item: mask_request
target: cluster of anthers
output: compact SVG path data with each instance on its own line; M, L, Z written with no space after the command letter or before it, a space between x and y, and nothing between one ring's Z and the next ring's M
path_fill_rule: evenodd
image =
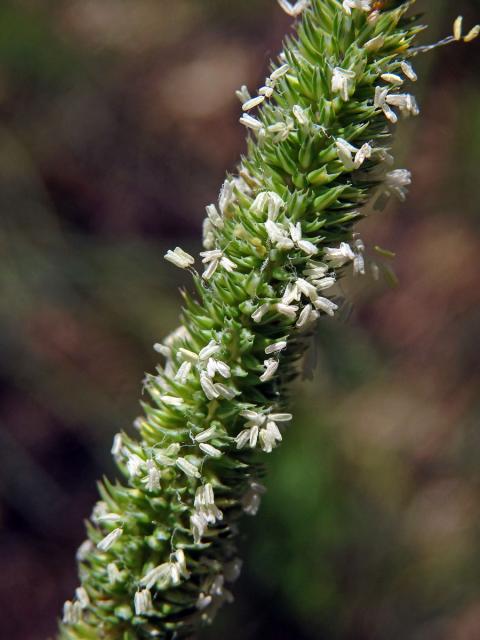
M383 13L369 0L345 0L341 5L329 0L330 14L335 10L353 18L356 11L368 13L363 31L370 34L355 51L351 62L337 59L322 75L291 41L256 96L252 97L245 85L236 93L242 104L241 123L250 131L250 154L242 163L237 176L226 179L217 202L206 207L201 275L197 274L195 257L178 247L166 254L166 261L193 273L201 302L188 300L182 327L154 348L166 361L156 376L147 376L145 387L154 402L134 424L142 436L139 442L123 434L116 434L111 452L130 485L125 491L107 485L92 515L91 538L80 547L78 557L84 568L95 550L105 564L105 581L112 592L128 583L126 562L119 544L125 534L131 542L128 553L144 548L143 530L161 513L166 522L152 531L144 545L157 560L141 562L132 604L138 624L154 615L170 621L172 604L162 605L158 593L188 584L185 598L194 597L196 610L203 620L210 620L220 605L232 597L225 584L238 578L241 564L229 539L235 531L238 510L255 516L265 489L258 479L257 468L247 451L260 450L269 454L282 440L282 431L293 415L284 411L283 384L289 380L293 360L322 314L333 316L340 306L333 293L346 266L351 264L355 274L364 274L369 263L361 237L351 231L352 222L360 216L358 209L379 192L404 198L412 177L407 169L390 169L393 159L383 141L389 135L386 126L399 118L420 113L414 96L402 90L404 83L418 78L406 55L374 56L386 46L389 53L396 38L407 51L407 36L394 30L403 13L393 17L386 33L374 33ZM63 624L77 626L91 606L87 581L65 605ZM316 0L278 1L287 14L296 18L311 8L323 19L328 19ZM305 21L302 41L306 52L318 57L318 39L308 31L313 21ZM316 82L327 96L321 115L311 107ZM461 17L455 23L452 39L470 41L479 34L477 26L463 38ZM141 508L149 512L138 531L124 512L130 509L137 514ZM124 602L115 608L115 615L130 620L127 586ZM365 98L349 109L362 78ZM333 109L347 114L339 125ZM104 570L94 564L96 580ZM289 190L280 177L288 174ZM363 133L372 121L368 139ZM374 276L379 267L370 262ZM272 170L265 179L267 162ZM294 162L285 150L296 154Z

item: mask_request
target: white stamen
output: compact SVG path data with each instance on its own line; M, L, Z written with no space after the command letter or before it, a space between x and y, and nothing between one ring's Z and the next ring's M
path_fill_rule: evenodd
M183 578L187 579L190 577L190 573L187 568L186 562L186 558L183 549L177 549L173 555L175 563L180 574Z
M310 277L314 279L320 279L324 277L328 272L329 266L323 263L312 261L308 263L307 268L303 273L306 276Z
M365 260L362 254L363 253L358 252L355 256L353 263L353 267L355 275L356 274L365 275Z
M295 246L308 255L315 255L318 251L317 247L309 241L302 239L302 230L301 223L299 222L295 225L289 222L289 232Z
M203 443L215 437L216 433L216 426L212 426L207 429L201 432L196 436L195 435L195 440L199 443Z
M412 180L410 171L403 169L397 169L386 174L385 179L385 185L387 193L393 193L402 201L406 200L407 187L411 184Z
M250 129L257 131L261 130L263 128L263 124L257 119L253 117L248 114L244 114L239 120L241 124Z
M285 206L285 203L281 197L275 192L260 192L251 206L252 213L263 214L267 205L268 205L268 217L271 221L277 218L281 208Z
M352 15L351 14L352 9L357 9L362 11L367 12L371 11L371 0L344 0L343 5L345 11L348 15Z
M114 436L111 452L112 456L116 458L120 455L121 452L123 447L123 443L122 434L119 433Z
M273 142L281 142L286 140L289 136L291 132L294 128L294 122L292 118L288 117L286 122L278 122L268 126L267 129L268 133L273 134Z
M123 532L122 528L116 528L106 536L97 544L97 548L102 551L106 551L122 536Z
M358 169L362 166L366 159L370 159L372 152L372 148L369 143L365 143L359 150L355 155L354 164L354 169Z
M287 74L290 68L288 64L283 64L283 65L274 70L271 74L270 77L272 81L275 81Z
M172 458L177 456L180 450L180 443L174 443L165 450L157 451L155 454L155 460L162 466L175 466L175 460Z
M313 310L312 305L308 304L303 309L296 324L296 328L303 329L314 323L319 317L318 311Z
M382 108L383 112L386 117L392 124L396 124L398 121L398 117L392 109L385 103Z
M266 382L272 379L277 371L279 366L279 361L273 358L271 358L264 361L265 372L260 376L260 382Z
M270 86L264 86L259 89L259 94L264 97L268 99L272 96L274 92L274 88Z
M90 553L94 550L94 546L91 540L87 539L81 544L77 550L76 555L76 559L80 562L85 561Z
M275 307L278 313L284 315L290 319L294 320L296 319L296 315L298 311L298 306L289 305L281 304L283 303L279 303L275 305Z
M335 311L338 310L338 306L330 300L326 298L322 297L318 297L314 302L316 309L324 312L330 316L334 316Z
M386 97L388 93L388 88L377 86L375 89L374 102L374 106L378 108L382 108L385 102Z
M101 515L96 518L97 523L107 522L111 522L112 523L116 522L120 522L124 519L123 518L120 514L112 513L106 513L102 515Z
M98 522L99 518L107 513L108 513L108 505L103 501L98 501L95 505L92 512L92 520Z
M90 600L87 592L84 587L81 586L77 588L75 592L75 596L79 603L82 609L87 609L90 604Z
M403 79L399 76L397 74L389 73L385 73L381 75L381 77L384 81L393 85L395 85L399 86L403 84Z
M174 345L176 341L184 339L188 337L188 331L184 326L180 326L169 334L164 340L164 344L170 347Z
M326 248L324 251L324 257L330 264L334 269L339 268L346 264L354 259L355 255L352 250L350 246L346 243L342 242L338 248Z
M182 360L192 362L190 363L195 363L197 362L199 358L197 354L193 352L182 347L178 349L178 353Z
M269 192L260 192L256 197L254 201L250 207L250 210L254 213L260 214L263 213L264 209L268 202L269 196Z
M330 276L317 280L312 280L312 283L318 291L321 291L326 290L332 287L336 284L336 280L334 276Z
M294 416L290 413L273 413L271 414L270 414L269 418L275 422L288 422L292 420Z
M350 70L346 70L339 67L335 67L333 71L331 88L333 93L339 93L344 101L348 101L349 99L350 90L352 89L354 84L354 80L356 76L354 72Z
M374 52L379 50L380 49L384 46L385 40L384 36L380 35L378 35L365 43L364 48L368 51Z
M417 81L418 77L413 68L408 62L404 61L402 61L401 65L401 69L407 78L413 82Z
M207 375L212 379L213 379L216 373L216 369L215 360L212 358L210 358L207 363L207 369L206 367Z
M222 229L224 226L224 222L223 217L219 213L215 205L211 204L206 207L206 211L209 219L213 226Z
M306 240L301 239L303 240L298 241L297 245L299 249L305 253L305 254L310 256L314 255L319 252L318 251L317 247L311 242Z
M221 350L221 346L217 344L213 339L198 353L198 358L203 361L207 360L211 357L217 354Z
M294 116L297 120L300 125L304 126L308 125L310 121L308 117L307 113L302 107L298 105L294 105L292 110Z
M223 513L215 504L213 486L209 483L204 486L198 488L195 496L194 505L196 512L204 516L208 524L214 525L217 521L221 521L223 518Z
M259 428L256 424L246 431L249 431L249 445L251 448L255 448L257 444L259 432Z
M464 43L468 43L472 41L477 38L480 34L480 25L475 25L468 33L464 38Z
M185 361L184 361L179 368L174 378L183 384L184 385L190 374L192 367L192 366L191 362Z
M295 283L289 283L286 287L284 293L282 297L282 304L290 305L294 301L300 301L300 291Z
M200 544L207 528L208 524L206 517L201 513L195 512L191 515L190 520L191 529L195 544Z
M251 431L250 429L245 429L238 434L235 439L236 445L237 445L237 449L243 449L248 443L250 441Z
M216 392L222 397L226 399L231 400L239 393L238 391L221 383L215 383L214 387Z
M302 239L302 232L301 223L297 223L296 226L289 222L289 229L291 237L294 243L296 243Z
M159 588L165 588L171 585L178 585L180 582L180 570L176 562L166 562L152 569L140 580L140 584L150 590L155 585Z
M127 470L131 478L138 476L140 471L144 464L144 460L136 454L130 452L126 452L127 458Z
M230 366L223 362L224 361L217 360L210 358L209 362L211 369L219 373L223 378L227 379L231 377L231 371Z
M147 470L147 476L142 480L146 486L147 491L152 492L160 490L160 482L161 474L153 460L148 460L146 464Z
M235 189L235 181L227 179L224 182L221 188L219 196L219 208L222 215L225 215L231 204L233 204L235 200L234 187Z
M288 237L284 229L277 223L272 220L267 220L265 223L265 227L268 236L271 242L278 248L287 250L293 248L294 244L292 240Z
M226 256L224 254L220 260L220 266L221 266L227 271L231 273L231 272L235 271L237 267L235 263L229 258Z
M178 267L184 269L191 267L195 263L195 259L189 254L184 251L179 247L176 247L174 251L169 250L165 255L165 259L173 264Z
M235 94L242 104L249 100L251 96L246 85L244 85L238 90L236 90Z
M355 249L360 252L364 252L365 250L365 244L362 239L360 235L361 234L355 233L354 236L355 239L354 244Z
M134 600L134 606L136 615L140 616L149 614L153 612L153 606L151 594L150 590L145 589L135 593Z
M351 171L359 168L367 157L369 158L371 154L371 147L368 143L364 144L360 150L358 150L352 145L346 141L340 138L336 140L337 151L340 159L347 170ZM352 154L356 152L355 161L352 160Z
M345 168L349 171L354 170L354 163L351 155L357 151L355 147L343 139L342 138L338 138L335 143L337 150L338 156Z
M107 570L108 580L110 584L114 584L121 579L121 573L118 568L116 564L112 562L107 565Z
M181 398L177 397L168 395L164 395L160 397L160 398L163 403L169 406L176 407L178 407L183 406L184 402L185 401Z
M298 0L293 4L287 0L277 0L280 6L289 16L293 17L297 17L310 5L310 0Z
M256 107L261 104L265 100L265 96L261 95L256 97L252 98L244 103L242 107L243 111L248 111Z
M162 355L167 358L171 358L171 348L165 345L160 343L156 343L153 347L154 350Z
M196 607L199 611L203 611L205 609L209 607L212 602L213 599L211 595L205 595L204 593L200 593L196 602Z
M270 355L274 353L277 353L283 350L287 347L287 342L285 341L281 341L274 343L266 347L265 351L266 355Z
M301 293L308 298L313 301L318 297L317 291L315 287L303 278L297 278L296 284Z
M217 448L207 443L200 443L199 446L200 450L207 455L214 458L218 458L222 456L222 451Z
M219 264L219 260L218 259L214 259L209 262L208 265L202 275L202 278L208 281L213 276L217 269Z
M267 453L271 453L274 447L275 449L276 444L282 440L281 434L276 424L272 421L268 421L266 428L261 430L259 436L262 449Z
M210 250L214 248L216 244L216 242L214 230L214 226L209 218L205 218L202 225L202 244L205 249Z
M420 113L414 96L410 94L388 94L386 97L387 104L398 107L402 112L416 116Z
M187 458L180 457L176 461L176 466L182 471L189 477L200 478L201 476L196 466L186 459Z
M200 376L200 383L203 390L208 400L213 400L218 398L219 394L210 378L207 374L202 372Z
M462 36L463 16L458 16L455 20L453 24L453 33L454 39L459 42L462 38Z
M249 486L246 492L242 498L242 505L244 512L248 515L255 516L258 512L260 506L261 500L261 495L265 493L266 491L265 487L259 483L253 481L249 481Z
M261 426L266 420L265 416L261 413L251 410L247 409L240 412L240 416L246 418L250 422L257 425Z
M376 108L380 108L383 112L386 118L394 125L398 120L398 118L394 111L389 106L386 101L388 94L388 88L384 88L377 86L375 90L374 105Z
M75 625L80 623L82 618L82 608L79 602L65 601L63 609L63 615L62 622L67 625Z
M216 249L203 252L200 254L203 258L202 262L208 265L202 276L205 280L209 280L213 276L219 265L226 269L229 273L236 269L236 264L223 254L222 250Z
M226 580L231 583L237 581L241 574L242 562L239 558L235 558L234 560L224 565L224 575Z

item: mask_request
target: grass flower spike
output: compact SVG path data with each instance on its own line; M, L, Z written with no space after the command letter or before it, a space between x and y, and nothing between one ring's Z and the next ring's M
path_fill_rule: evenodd
M58 637L64 640L170 638L189 637L200 625L211 622L221 605L232 600L232 586L242 569L235 544L242 516L257 514L264 491L262 458L289 438L288 385L298 372L298 363L321 316L335 316L340 306L336 284L348 270L360 275L377 269L353 225L366 214L366 205L379 197L395 196L403 200L412 177L407 169L392 167L391 145L392 127L401 117L418 116L419 109L410 88L417 78L411 58L430 47L415 47L415 38L422 29L407 13L412 1L328 0L278 1L282 9L296 20L294 29L256 96L243 87L236 93L242 104L240 120L248 135L248 147L235 175L228 175L217 202L208 206L204 227L204 250L197 259L178 247L165 255L167 261L192 273L196 294L185 293L180 327L154 348L163 360L156 373L144 381L150 402L143 404L143 415L134 422L138 435L116 434L111 451L123 480L100 483L100 498L87 525L88 539L78 550L80 585L73 600L66 603ZM462 40L462 23L458 20L449 41ZM473 39L475 28L464 39Z

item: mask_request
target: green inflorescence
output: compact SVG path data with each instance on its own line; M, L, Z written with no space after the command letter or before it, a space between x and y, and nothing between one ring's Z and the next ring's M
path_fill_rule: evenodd
M80 581L74 600L66 602L59 635L62 640L164 638L190 637L199 625L210 622L221 605L232 598L229 587L241 571L235 543L241 516L257 512L263 491L260 452L270 452L279 443L292 416L286 412L288 384L298 375L299 361L321 314L334 315L339 305L334 285L348 267L361 274L370 266L364 255L365 247L352 226L364 216L364 206L380 194L404 196L411 175L404 169L391 169L391 127L401 115L417 115L415 100L402 86L417 78L407 59L417 52L412 43L421 29L406 13L412 2L372 2L368 0L302 0L298 3L280 2L285 11L300 18L258 96L252 98L244 86L238 93L244 111L241 121L249 130L248 149L235 174L227 177L218 204L208 206L204 231L203 274L196 273L194 258L178 248L166 256L169 261L192 272L196 293L185 293L180 327L155 349L162 354L163 365L144 381L151 403L143 403L144 415L135 422L139 436L116 435L112 452L124 480L100 483L100 498L88 524L88 539L78 550Z

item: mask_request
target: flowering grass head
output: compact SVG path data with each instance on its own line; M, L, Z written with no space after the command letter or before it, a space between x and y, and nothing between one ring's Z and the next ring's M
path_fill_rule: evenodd
M220 606L232 600L231 586L240 574L241 564L235 543L242 515L256 515L264 492L262 459L289 437L290 421L288 385L296 375L308 340L322 316L335 316L342 304L337 284L349 271L361 276L378 268L354 227L375 198L394 196L403 201L412 177L407 169L396 168L391 154L392 128L400 119L420 114L412 89L417 77L412 58L426 49L414 46L421 28L406 12L414 2L355 0L278 0L281 6L297 23L261 87L253 96L245 86L236 93L241 103L240 122L248 132L247 150L235 174L226 177L217 202L206 207L202 251L198 258L177 247L164 256L169 263L192 274L195 294L185 293L180 327L154 348L163 359L155 374L146 376L145 385L149 398L135 424L136 436L118 433L111 449L123 481L100 483L100 498L87 525L88 539L78 550L81 587L66 605L59 636L66 640L97 638L187 638L199 625L211 622ZM462 26L457 22L449 41L462 39Z

